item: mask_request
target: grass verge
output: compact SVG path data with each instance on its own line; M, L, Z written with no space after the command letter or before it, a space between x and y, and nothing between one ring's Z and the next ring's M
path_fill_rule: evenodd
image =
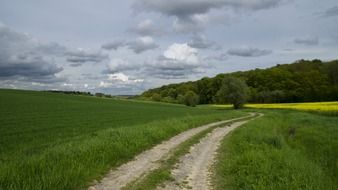
M301 112L286 110L259 110L264 112L265 116L247 124L233 132L223 140L218 156L218 161L215 165L215 174L214 178L215 189L299 189L338 189L338 129L337 125L338 121L338 117L328 117Z

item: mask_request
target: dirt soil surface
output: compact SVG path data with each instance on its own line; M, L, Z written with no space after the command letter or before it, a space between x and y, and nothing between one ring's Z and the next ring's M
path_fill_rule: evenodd
M195 135L202 131L215 126L245 118L252 116L252 114L249 116L222 121L217 122L191 129L181 133L178 135L173 137L167 141L165 141L149 150L143 152L135 157L135 159L122 165L119 167L110 171L102 180L89 187L90 190L115 190L123 188L124 186L151 171L158 168L160 165L160 161L166 158L169 152L175 148L180 144Z
M212 189L210 182L210 178L211 174L210 170L212 165L215 161L217 150L222 140L229 132L246 123L252 119L249 120L236 122L224 127L220 127L215 129L205 137L200 140L200 142L191 147L189 153L182 157L179 162L176 166L171 173L174 179L173 181L168 182L160 187L156 188L161 190L165 189L174 190L184 189L203 190L207 190Z

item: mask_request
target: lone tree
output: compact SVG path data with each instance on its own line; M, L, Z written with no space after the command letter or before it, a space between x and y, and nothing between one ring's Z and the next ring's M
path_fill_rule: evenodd
M241 108L246 101L248 97L248 93L249 89L245 82L238 78L233 77L229 76L227 76L223 79L221 87L216 94L216 101L220 103L231 103L235 109L237 109Z
M162 98L160 94L156 93L155 92L152 96L152 100L155 101L161 101L161 97Z
M188 93L187 91L183 98L183 102L185 105L194 107L195 106L199 103L199 97L196 93L192 91L188 91Z

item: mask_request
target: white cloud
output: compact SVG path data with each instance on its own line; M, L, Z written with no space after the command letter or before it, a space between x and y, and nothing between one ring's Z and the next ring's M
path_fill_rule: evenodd
M204 65L200 63L197 49L191 47L186 43L174 43L167 48L163 53L163 55L158 56L157 59L150 60L146 61L144 66L145 70L145 73L149 76L156 78L169 79L181 79L185 78L190 75L193 74L204 72Z
M197 54L197 49L191 47L186 43L181 44L175 43L170 46L169 46L167 50L163 53L164 57L170 59L183 62L190 64L196 64L199 62Z
M135 79L125 74L120 72L121 73L107 74L107 80L101 81L99 85L99 87L107 88L117 86L134 85L138 83L141 83L145 81L142 79Z
M129 77L126 75L122 73L117 73L113 74L108 74L108 79L112 81L118 81L127 82L129 81Z

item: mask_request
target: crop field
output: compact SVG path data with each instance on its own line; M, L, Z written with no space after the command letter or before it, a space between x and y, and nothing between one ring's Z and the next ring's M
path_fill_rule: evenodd
M338 102L313 102L309 103L290 103L270 104L247 104L246 107L251 108L256 108L275 109L291 109L309 111L316 111L327 112L325 111L332 112L338 112Z
M268 109L288 109L306 111L328 115L338 115L338 102L312 102L308 103L281 103L261 104L245 104L246 109L247 108ZM231 105L212 105L213 107L222 108L230 108L233 106Z
M0 90L0 189L79 189L86 188L93 180L98 179L107 172L110 168L115 167L131 159L137 154L185 130L213 121L226 119L241 116L246 113L229 110L219 110L208 108L192 108L184 106L159 103L128 101L91 97L59 94L54 93L12 90Z

